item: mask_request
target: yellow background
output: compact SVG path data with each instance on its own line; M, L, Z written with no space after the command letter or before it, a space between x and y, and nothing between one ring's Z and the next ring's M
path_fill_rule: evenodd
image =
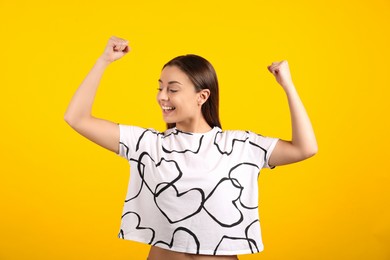
M260 211L265 251L259 254L243 256L239 259L390 259L389 146L390 4L389 0L354 1L340 0L318 1L178 1L10 1L0 0L0 73L1 148L0 161L0 259L95 259L146 259L148 246L118 239L119 223L129 175L127 162L81 137L64 123L63 116L71 97L102 51L109 37L114 35L129 39L132 50L125 58L112 64L105 73L94 106L94 115L122 123L164 129L161 113L155 101L157 82L162 65L175 56L187 53L199 54L210 60L217 70L221 89L221 118L224 129L249 129L265 135L289 139L291 131L287 103L283 92L265 67L273 61L287 59L297 88L312 120L319 143L319 153L309 160L296 164L263 171L260 177Z

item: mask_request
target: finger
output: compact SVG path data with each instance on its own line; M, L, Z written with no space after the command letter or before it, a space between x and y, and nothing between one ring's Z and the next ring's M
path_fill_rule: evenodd
M115 51L119 51L120 47L119 47L118 43L113 43L113 50Z
M273 74L277 72L278 68L278 66L276 65L270 65L269 67L268 65L268 70Z
M275 76L276 75L274 70L270 69L269 72Z
M108 43L110 44L108 45L115 46L118 41L118 38L114 36L111 36L109 39Z
M280 62L272 62L271 65L270 65L267 67L274 68L276 67L279 66Z
M115 40L114 47L114 51L118 51L119 52L123 50L124 49L123 42L119 40L117 40L116 42Z
M122 51L124 47L123 46L124 44L124 40L120 39L118 39L117 42L117 49L120 51Z
M129 51L128 42L127 40L123 40L122 45L122 52L128 52Z
M128 41L126 40L121 40L120 45L120 51L124 52L128 52Z
M121 51L125 48L128 43L128 41L124 39L115 36L111 36L109 40L109 45L116 51Z

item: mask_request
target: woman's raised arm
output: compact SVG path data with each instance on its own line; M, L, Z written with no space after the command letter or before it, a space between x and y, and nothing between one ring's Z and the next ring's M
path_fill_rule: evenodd
M88 139L109 150L118 153L119 145L119 126L115 123L102 119L96 118L91 114L93 102L102 76L107 66L112 62L119 59L129 52L128 41L113 36L109 40L103 54L98 59L93 67L81 84L72 98L69 104L64 117L65 121L76 131Z
M279 140L274 149L270 157L269 162L270 165L275 166L293 163L306 159L316 154L318 149L314 132L310 120L293 83L287 61L273 62L272 65L268 66L268 70L274 75L277 81L283 88L287 96L290 112L292 128L292 140L290 141Z

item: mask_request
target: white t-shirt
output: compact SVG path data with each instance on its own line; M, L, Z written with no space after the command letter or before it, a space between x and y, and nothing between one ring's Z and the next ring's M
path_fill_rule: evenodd
M195 254L218 255L232 255L256 253L263 250L258 209L258 178L260 169L269 167L268 160L278 139L266 137L247 131L224 131L216 127L206 133L187 133L173 128L161 133L154 130L131 126L120 125L120 140L119 155L127 159L130 164L131 172L127 195L124 205L119 238L141 242L175 251Z

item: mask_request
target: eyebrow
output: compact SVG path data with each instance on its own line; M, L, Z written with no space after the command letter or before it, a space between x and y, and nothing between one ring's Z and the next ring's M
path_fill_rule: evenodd
M177 83L177 84L181 85L183 84L177 81L170 81L169 80L168 85ZM161 83L163 83L163 81L161 79L157 80Z

